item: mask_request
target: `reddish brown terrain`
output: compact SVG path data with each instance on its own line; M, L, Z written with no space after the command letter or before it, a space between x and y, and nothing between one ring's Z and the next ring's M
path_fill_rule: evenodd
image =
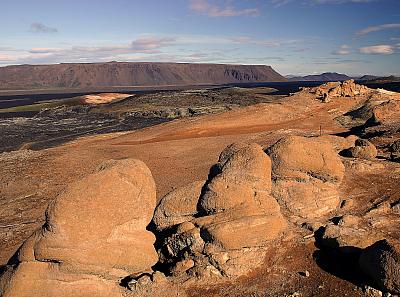
M263 103L219 114L180 119L132 132L115 133L82 138L57 147L38 151L22 150L0 155L0 244L0 264L9 264L0 282L6 297L18 292L23 296L39 296L45 292L52 296L72 296L75 291L68 284L90 296L379 296L377 289L398 294L400 258L397 250L385 254L385 247L380 250L389 260L391 274L385 274L386 282L380 282L371 263L375 254L364 249L381 239L386 239L396 246L400 239L399 201L400 197L400 141L400 94L381 92L349 83L328 84L319 88L303 90L276 103ZM178 188L158 208L149 228L156 234L159 263L150 270L142 268L158 261L150 243L155 240L142 223L150 223L155 206L166 194ZM113 224L112 234L123 234L118 241L102 235ZM205 241L207 248L198 253L196 240ZM46 220L45 211L49 204L59 193L63 193L50 208ZM125 218L132 225L120 225L115 217ZM19 255L19 265L14 254L29 237ZM118 250L125 251L120 256L105 252ZM147 166L155 179L154 190ZM129 200L129 195L141 198L137 202ZM123 199L115 193L131 193ZM96 247L103 249L97 254L90 250ZM179 192L180 188L197 181L201 182L189 186ZM210 169L217 162L217 174ZM116 161L127 158L143 161ZM263 201L256 207L252 199ZM219 256L231 259L221 263ZM168 278L153 270L162 270ZM44 228L31 237L45 222ZM137 257L136 249L144 253ZM181 240L186 242L180 251ZM97 283L99 289L91 291ZM360 252L364 260L359 262Z
M287 80L269 66L261 65L239 65L172 63L161 63L143 62L139 63L125 62L111 62L107 63L98 63L86 64L82 63L72 64L40 65L23 65L0 67L0 90L13 89L17 90L21 89L80 88L122 86L170 86L189 85L263 82Z

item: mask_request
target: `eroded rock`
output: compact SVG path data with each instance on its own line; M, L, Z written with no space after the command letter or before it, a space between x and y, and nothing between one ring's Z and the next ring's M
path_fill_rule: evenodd
M368 140L362 139L357 139L355 142L355 146L343 151L343 155L350 157L371 160L377 157L377 150L375 146L370 142Z
M151 266L157 262L158 257L154 248L155 236L145 229L152 217L156 201L155 183L150 171L142 161L131 159L113 160L102 164L95 172L72 184L49 205L46 214L46 222L42 229L34 233L24 244L19 251L19 261L20 261L4 290L4 296L121 296L117 280L131 274L136 274L151 270Z
M288 136L280 140L268 149L267 152L270 156L272 161L272 175L274 183L272 192L279 202L295 215L305 218L319 218L329 213L337 208L340 204L339 194L337 189L344 176L344 166L339 157L332 144L324 139L295 136Z
M263 261L265 254L265 248L282 234L286 227L286 222L281 213L279 204L271 195L271 160L258 144L247 144L239 143L228 146L221 154L218 163L198 198L197 207L198 212L193 217L187 216L188 222L183 222L176 226L175 232L164 239L161 249L161 259L172 267L170 271L173 275L184 273L199 277L239 276L247 273L259 265ZM179 201L176 195L170 203Z

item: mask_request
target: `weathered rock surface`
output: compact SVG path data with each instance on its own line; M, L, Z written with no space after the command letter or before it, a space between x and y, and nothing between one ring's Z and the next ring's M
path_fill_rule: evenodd
M342 153L346 156L370 160L376 158L377 154L377 150L375 146L370 142L368 140L362 139L357 139L355 142L355 146L348 149Z
M221 154L219 161L220 172L206 184L204 192L199 200L200 212L207 214L212 214L224 211L235 207L244 206L250 207L256 205L269 208L271 200L268 197L271 190L271 161L259 145L255 144L243 145L245 144L234 144L226 148Z
M362 253L360 257L359 262L362 271L372 279L383 290L396 294L400 294L400 246L398 242L396 243L392 241L385 240L381 240L366 248Z
M157 229L158 232L184 222L192 220L197 212L197 206L198 200L205 182L203 181L197 181L181 188L174 190L162 198L155 211L153 218L153 222Z
M282 139L266 150L272 161L272 175L274 183L272 192L279 202L287 207L287 209L297 216L305 218L317 218L325 215L337 208L340 202L339 196L337 188L344 176L344 166L339 157L332 144L324 139L295 136L289 136Z
M271 195L271 161L260 146L254 143L250 144L238 143L229 146L221 153L218 164L213 167L214 171L204 187L202 193L198 195L197 208L198 212L193 215L195 200L191 198L191 214L185 217L189 222L183 222L176 227L176 232L165 239L161 251L161 259L172 264L171 274L179 274L185 272L189 274L204 277L236 276L245 274L259 265L265 256L265 247L280 236L286 227L286 222L281 213L279 204ZM168 197L170 205L178 205L181 200L178 195ZM159 229L160 220L155 217L153 221ZM165 207L165 203L161 202L158 208ZM156 215L162 210L156 209Z
M324 102L329 102L334 97L352 97L365 94L370 91L366 86L355 84L354 80L348 80L343 82L329 82L317 87L311 89L312 93L316 94L317 98L321 99Z
M390 146L390 156L391 160L396 162L400 162L400 140L395 140Z
M133 159L113 160L102 164L97 171L72 184L49 205L46 215L46 222L42 229L34 233L24 244L19 251L19 263L5 289L4 296L110 296L119 295L117 280L128 275L149 271L159 258L154 248L155 236L145 229L151 219L155 207L156 199L155 184L150 171L143 162Z
M317 138L322 141L324 141L325 140L330 143L337 152L339 152L343 150L348 149L355 146L355 143L358 138L358 137L354 135L350 135L346 137L342 137L333 135L324 135Z
M383 239L382 235L367 226L362 224L362 218L350 215L346 215L341 218L337 225L333 224L327 225L322 235L321 244L329 248L338 249L339 251L347 253L352 252L356 252L369 246L378 240Z

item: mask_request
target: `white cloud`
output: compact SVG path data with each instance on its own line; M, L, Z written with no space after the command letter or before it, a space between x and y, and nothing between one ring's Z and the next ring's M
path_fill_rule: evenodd
M257 16L261 14L258 8L253 8L237 9L231 4L229 0L226 5L222 7L218 6L219 5L212 4L207 0L190 0L189 7L190 10L199 13L207 15L211 17L223 17L246 16Z
M347 45L342 45L339 49L332 52L333 55L347 55L351 54L351 51L349 46Z
M395 47L390 45L373 45L375 46L371 46L363 47L359 49L360 53L365 54L381 54L386 55L393 54L395 51Z
M30 27L31 32L38 33L57 33L58 31L58 29L44 25L44 24L39 22L35 22L31 24Z
M383 30L396 29L400 29L400 23L391 23L389 24L384 24L375 26L371 26L361 30L357 32L357 35L361 36L364 35L374 32L382 31Z

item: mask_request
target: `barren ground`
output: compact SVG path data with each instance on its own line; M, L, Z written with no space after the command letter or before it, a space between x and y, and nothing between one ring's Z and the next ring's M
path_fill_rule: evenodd
M222 149L231 143L239 141L254 141L266 147L287 134L307 135L334 134L349 131L333 119L356 106L366 98L341 98L328 103L322 103L307 95L300 93L276 103L264 103L238 109L221 114L181 119L131 132L125 132L86 137L56 147L35 152L25 151L3 155L0 164L0 264L5 264L27 237L37 228L43 224L45 211L48 204L66 185L90 172L104 160L132 157L144 161L151 170L156 182L159 199L172 190L193 181L206 179L210 166L216 162ZM234 283L218 286L191 288L189 292L192 296L283 296L298 292L303 296L364 296L360 288L365 280L357 275L351 260L324 253L316 247L313 238L298 240L286 238L280 246L271 247L270 258L265 260L265 266ZM377 159L374 164L385 163L385 168L367 171L357 176L347 176L341 194L355 199L355 205L350 211L355 214L364 212L382 197L389 200L399 199L400 164ZM292 232L307 237L311 232L291 225ZM309 278L300 275L306 270L310 272ZM374 142L378 145L380 140L376 138Z

